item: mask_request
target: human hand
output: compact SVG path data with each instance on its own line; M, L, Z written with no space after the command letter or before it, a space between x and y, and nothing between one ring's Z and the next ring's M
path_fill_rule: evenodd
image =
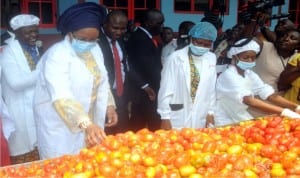
M299 105L295 108L295 112L299 114L300 114L300 105Z
M148 87L144 88L145 92L147 93L150 100L150 101L154 101L156 97L156 93L155 92L151 87L147 86Z
M205 127L208 128L214 127L215 123L214 118L214 116L210 114L208 114L206 118L206 120Z
M100 143L106 138L106 134L105 134L104 130L97 125L92 123L92 124L89 125L85 130L85 138L87 146L90 147L94 146Z
M107 112L106 114L108 119L106 124L105 125L106 127L110 127L116 125L118 121L118 116L114 107L115 106L108 106L107 108Z
M256 15L257 24L262 27L263 26L264 26L267 21L270 20L270 15L267 13L258 12Z
M162 119L161 124L161 129L167 130L171 130L172 128L171 123L169 119Z
M289 117L292 118L296 118L300 119L300 114L297 113L289 109L283 109L282 113L281 111L281 116Z

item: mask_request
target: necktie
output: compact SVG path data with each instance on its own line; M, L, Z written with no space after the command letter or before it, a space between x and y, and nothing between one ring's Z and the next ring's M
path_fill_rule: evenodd
M200 77L199 72L196 67L193 60L191 55L189 55L190 70L191 80L191 97L193 102L194 102L194 98L195 99L198 86L198 85L200 81Z
M156 39L152 37L152 41L156 48L158 47L158 43Z
M115 70L116 79L117 95L120 96L121 96L123 92L123 85L121 69L121 62L117 47L116 46L116 42L114 41L112 41L112 45L114 58L114 62Z

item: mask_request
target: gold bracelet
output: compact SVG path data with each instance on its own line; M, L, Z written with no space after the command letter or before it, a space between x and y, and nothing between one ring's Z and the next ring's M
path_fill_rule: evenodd
M79 125L79 128L83 130L87 129L92 123L90 120L86 120L82 121Z

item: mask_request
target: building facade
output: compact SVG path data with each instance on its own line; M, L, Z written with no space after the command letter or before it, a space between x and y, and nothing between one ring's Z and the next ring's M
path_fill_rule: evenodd
M176 32L180 23L186 20L197 22L206 17L213 21L217 18L223 22L221 26L223 31L237 24L238 20L243 20L247 15L242 17L239 15L245 12L254 13L254 11L263 11L271 4L271 12L275 19L271 21L269 25L273 28L277 22L276 17L283 16L288 13L290 14L290 19L297 25L299 25L300 17L300 0L282 0L278 1L274 0L230 0L1 0L1 31L5 30L6 23L8 16L16 11L20 11L26 13L31 13L39 16L41 20L40 29L40 34L57 34L56 28L55 24L58 16L67 8L75 3L86 2L88 1L102 4L106 6L110 9L120 9L124 11L128 14L129 19L134 19L138 21L143 11L149 8L155 8L159 9L164 13L165 19L165 26L169 26Z

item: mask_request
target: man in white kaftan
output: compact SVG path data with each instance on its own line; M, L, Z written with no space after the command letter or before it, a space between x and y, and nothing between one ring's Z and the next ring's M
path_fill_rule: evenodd
M36 130L32 105L35 86L38 74L38 70L35 70L36 60L34 60L30 53L24 48L29 46L36 51L38 58L38 50L35 44L39 20L37 17L27 14L22 14L12 18L11 25L15 33L18 38L11 37L3 47L0 56L0 63L2 70L1 85L3 98L9 113L14 121L16 130L10 137L8 141L11 156L18 156L33 151L37 145ZM31 38L27 39L21 35L27 35ZM32 30L29 36L28 34L28 30Z

